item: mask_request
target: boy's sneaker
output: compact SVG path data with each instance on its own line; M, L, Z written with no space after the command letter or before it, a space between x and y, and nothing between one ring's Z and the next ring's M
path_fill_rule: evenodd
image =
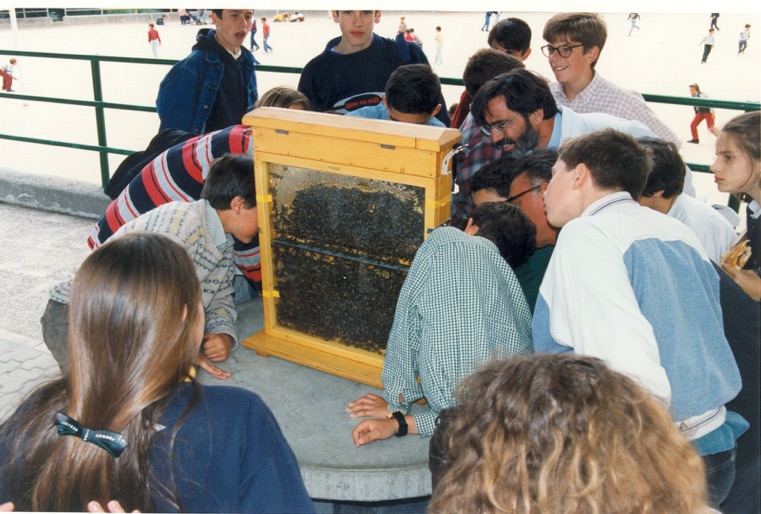
M699 144L699 139L691 139L687 141L687 143L698 144Z

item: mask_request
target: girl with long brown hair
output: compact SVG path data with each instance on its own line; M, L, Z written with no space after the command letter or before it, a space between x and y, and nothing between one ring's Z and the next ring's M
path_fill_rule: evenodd
M70 368L62 378L40 387L0 428L0 503L12 501L19 510L82 511L92 499L106 505L109 500L117 499L126 510L231 512L312 511L313 506L303 486L298 465L271 412L255 393L231 387L206 387L196 384L190 371L204 334L204 319L200 287L191 258L183 247L158 234L135 233L113 240L93 252L82 264L73 282L70 308L69 349Z

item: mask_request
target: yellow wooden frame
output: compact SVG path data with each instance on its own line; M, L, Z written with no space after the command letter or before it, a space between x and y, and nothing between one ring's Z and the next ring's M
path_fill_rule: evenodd
M425 190L424 223L424 236L450 218L451 174L442 172L444 158L460 139L459 131L432 127L273 108L260 108L244 117L244 123L253 127L254 147L254 168L259 216L264 314L264 329L245 339L242 344L264 356L275 356L346 378L381 388L380 376L383 364L383 355L319 338L280 326L277 319L277 292L275 288L272 247L272 217L273 199L269 184L269 164L300 167L343 176L352 176L419 187Z

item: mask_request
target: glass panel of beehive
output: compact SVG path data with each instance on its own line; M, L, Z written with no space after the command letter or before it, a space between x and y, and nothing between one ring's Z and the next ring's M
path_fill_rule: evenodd
M424 238L424 188L297 167L270 164L270 187L273 199L273 212L271 221L274 287L279 294L276 310L278 325L306 334L378 353L384 352L392 323L397 298L411 261Z

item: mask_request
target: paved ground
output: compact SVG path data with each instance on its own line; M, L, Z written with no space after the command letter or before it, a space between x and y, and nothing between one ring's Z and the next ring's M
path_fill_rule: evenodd
M0 296L3 300L3 308L0 312L0 419L4 419L24 395L37 385L58 373L57 365L43 343L39 320L47 301L47 289L57 280L61 279L89 253L84 241L93 223L91 220L0 203L0 256Z

